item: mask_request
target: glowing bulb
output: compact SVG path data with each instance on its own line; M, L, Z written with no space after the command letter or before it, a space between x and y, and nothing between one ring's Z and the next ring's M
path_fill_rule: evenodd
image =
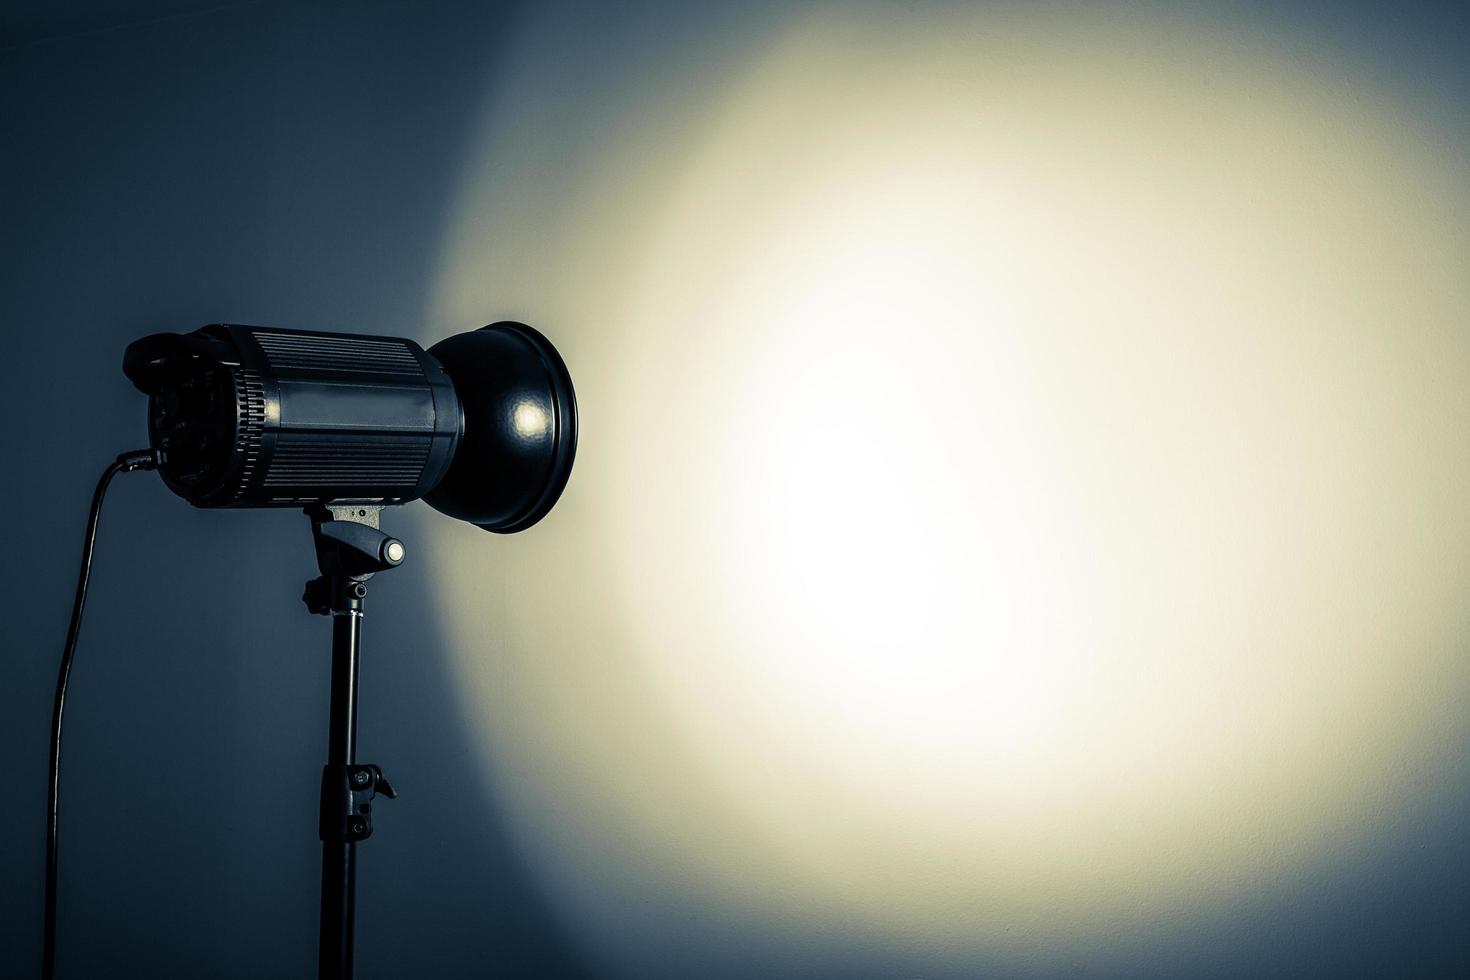
M541 436L548 430L550 421L547 413L543 407L533 402L524 401L517 404L513 414L513 423L518 434L528 439Z

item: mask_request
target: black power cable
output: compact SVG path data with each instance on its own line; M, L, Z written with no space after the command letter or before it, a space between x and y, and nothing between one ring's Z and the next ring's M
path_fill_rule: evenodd
M47 816L45 901L42 975L44 980L53 980L55 965L58 865L58 807L62 722L67 686L81 625L102 503L113 477L120 472L153 469L159 464L152 449L123 453L106 468L97 485L92 501L84 539L81 564L70 622L61 661L54 701L50 745Z

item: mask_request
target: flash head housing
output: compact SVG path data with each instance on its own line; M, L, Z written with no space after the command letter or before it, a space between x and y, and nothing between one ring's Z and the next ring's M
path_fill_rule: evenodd
M556 504L570 474L577 442L577 409L570 374L548 339L526 324L504 321L443 340L427 351L409 339L225 324L212 324L188 334L154 334L129 344L122 364L127 377L148 396L148 431L164 482L178 495L199 507L301 507L319 504L397 504L421 498L442 512L500 534L532 527Z

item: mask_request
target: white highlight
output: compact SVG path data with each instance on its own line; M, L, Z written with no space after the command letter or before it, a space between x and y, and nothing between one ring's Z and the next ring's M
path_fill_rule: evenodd
M525 401L517 404L513 413L513 424L518 434L527 438L535 438L543 435L548 431L550 420L547 413L542 406L533 402Z

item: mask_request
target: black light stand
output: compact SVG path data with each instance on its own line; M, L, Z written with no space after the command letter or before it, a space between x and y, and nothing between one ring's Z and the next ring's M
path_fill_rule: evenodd
M380 506L340 506L309 508L321 576L307 583L303 599L311 612L333 617L331 692L327 764L323 767L318 830L323 846L319 956L320 980L350 980L353 974L356 844L372 835L372 801L378 793L393 799L397 794L377 765L356 763L357 697L362 610L368 578L401 564L405 554L403 543L378 529Z

